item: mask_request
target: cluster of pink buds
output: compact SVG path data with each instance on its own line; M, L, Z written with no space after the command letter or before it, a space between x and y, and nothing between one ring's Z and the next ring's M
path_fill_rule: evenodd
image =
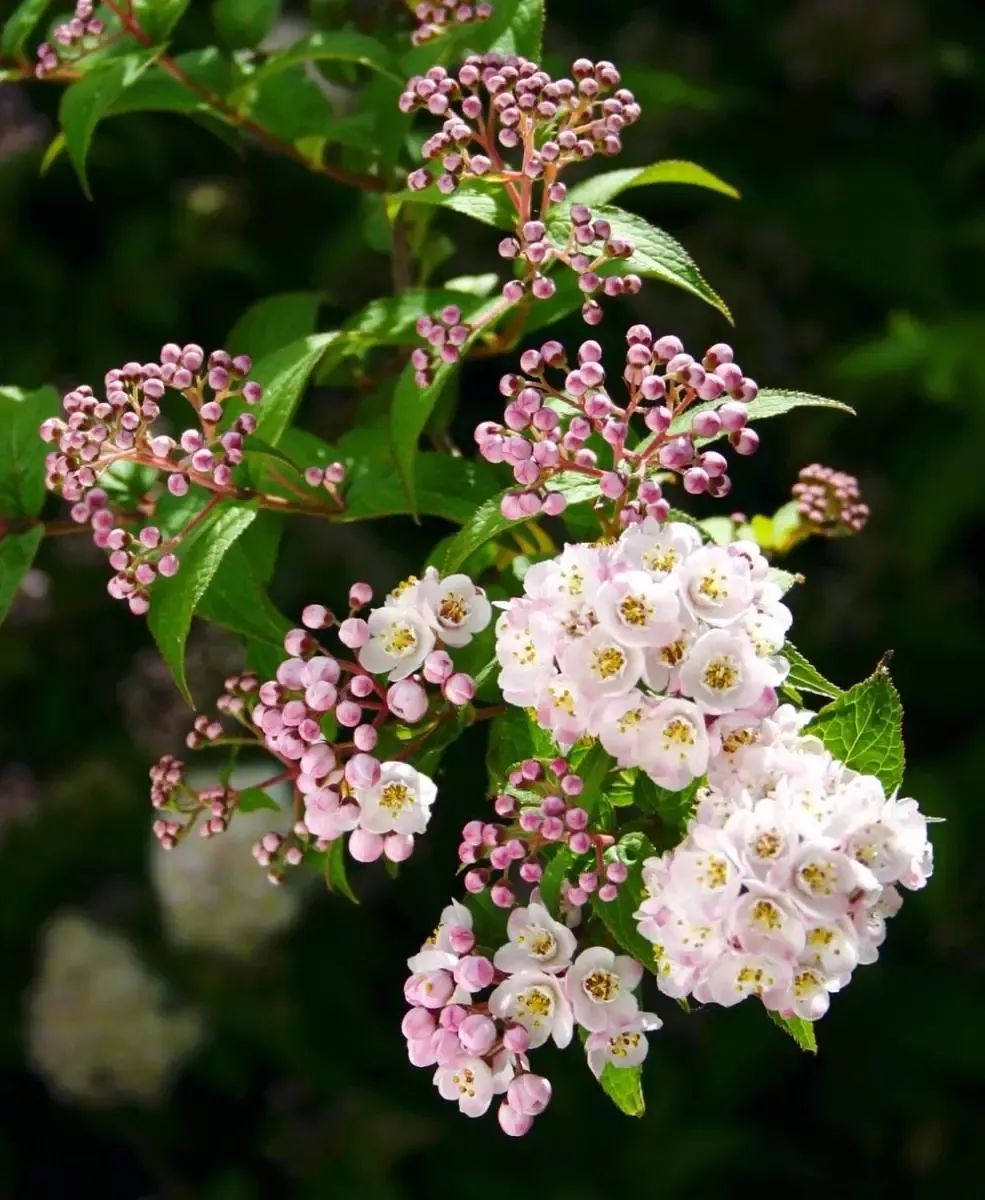
M865 527L870 515L870 508L863 503L857 477L816 463L802 469L791 492L798 505L801 518L813 527L813 531L828 536L844 536L858 533Z
M578 348L577 365L571 367L562 344L553 340L522 353L519 373L503 376L499 389L507 401L503 424L483 421L474 432L481 455L492 463L508 462L522 490L503 497L502 512L508 519L524 519L542 511L555 516L565 508L565 497L549 485L562 475L596 478L601 500L617 504L619 525L633 524L649 516L665 521L670 507L654 474L679 474L688 493L725 497L731 488L724 454L703 448L706 443L725 435L736 454L750 455L758 448L759 437L748 425L748 404L759 393L756 383L742 373L728 344L710 346L700 362L684 351L681 341L672 334L655 339L647 326L635 325L627 333L628 347L623 375L628 400L620 407L609 394L600 344L587 340ZM650 435L632 449L631 422L638 414ZM600 465L598 452L587 444L594 435L610 448L612 463Z
M437 363L453 364L459 360L462 348L472 335L472 326L462 321L461 309L455 305L448 305L435 318L425 314L419 318L416 325L417 334L427 343L427 347L416 347L411 355L411 362L415 372L415 381L419 387L427 387L431 380L431 373Z
M511 909L517 902L515 873L521 885L538 885L544 870L544 851L555 852L564 845L577 857L592 855L578 875L576 884L566 880L561 892L566 910L579 910L594 893L605 904L615 899L629 872L621 861L605 861L604 854L615 840L609 835L591 831L588 811L578 803L585 783L565 758L557 758L549 762L527 759L509 774L509 785L517 794L506 790L495 797L494 808L502 823L471 821L463 828L458 860L472 868L465 873L465 889L474 894L488 890L496 907ZM488 867L471 865L488 859Z
M459 0L426 0L414 6L414 15L419 23L412 34L413 45L421 45L447 32L454 27L490 19L494 12L494 5L488 2L470 3L463 3Z
M572 1043L576 1027L583 1031L588 1064L597 1077L609 1066L620 1068L639 1066L647 1054L646 1034L660 1027L659 1018L640 1010L636 992L644 972L639 962L599 945L576 954L578 946L572 930L554 919L535 894L528 906L511 911L504 943L487 955L478 950L470 909L455 901L444 910L435 932L407 964L411 972L403 991L410 1008L401 1022L412 1066L435 1067L434 1083L442 1098L456 1103L464 1116L479 1117L501 1096L496 1116L504 1133L522 1137L551 1102L551 1082L530 1070L530 1053L551 1040L561 1049Z
M57 69L63 57L77 57L92 50L105 31L105 22L93 16L94 6L92 0L77 0L73 15L70 20L56 27L53 36L54 46L47 42L41 43L37 49L36 77L40 78Z
M553 263L562 262L577 274L579 290L587 296L582 309L583 319L590 325L599 324L603 315L601 305L593 297L600 292L609 297L637 294L643 282L636 274L602 276L601 271L610 263L631 258L635 252L635 245L628 239L615 236L610 223L602 218L595 219L591 209L583 204L575 204L570 209L571 224L566 243L560 246L550 239L547 227L542 220L531 220L519 225L516 236L504 238L499 245L499 253L504 258L522 261L525 277L508 281L503 288L504 297L515 303L528 294L539 300L550 299L556 292L555 281L544 273Z
M586 298L583 312L586 322L597 324L603 313L595 296L638 292L639 276L602 278L605 265L632 257L635 248L627 239L614 236L608 221L594 218L587 205L572 205L569 220L558 223L567 240L558 243L550 234L551 209L565 200L568 190L559 177L565 167L600 154L615 155L621 150L623 129L637 120L641 111L631 92L621 87L619 73L612 63L580 59L572 67L572 78L554 80L536 64L525 59L492 53L468 58L455 77L439 65L411 79L399 102L403 112L424 110L443 119L442 128L423 143L422 156L435 167L421 168L409 175L408 186L417 191L433 183L445 194L453 193L463 180L478 179L501 187L515 214L513 235L500 242L500 254L522 267L521 277L507 281L502 292L513 303L526 296L545 301L554 295L556 285L547 272L559 262L575 271Z
M467 58L455 77L440 66L431 67L425 75L412 77L399 100L400 109L407 113L422 110L443 119L442 129L423 144L423 158L439 166L438 187L452 192L464 178L489 176L516 188L538 180L549 191L561 169L573 162L582 162L600 153L611 156L620 152L622 131L639 118L640 109L631 91L620 87L620 74L613 64L580 59L573 64L572 79L553 80L540 66L523 58L492 53ZM409 178L411 188L424 188L432 181L432 172L423 167ZM551 196L553 200L563 199L563 193Z
M130 362L107 373L102 397L83 384L63 396L63 417L46 420L39 431L42 439L56 447L46 458L46 486L72 503L71 516L79 524L91 524L95 544L106 551L115 574L107 586L112 597L127 601L132 612L143 615L150 605L148 589L158 576L171 576L178 570L177 547L198 516L170 538L154 523L130 529L156 506L157 481L164 475L170 495L181 498L195 485L218 497L241 498L245 495L233 482L233 470L243 462L245 439L256 430L256 417L240 405L255 406L262 398L262 387L246 378L253 365L248 355L233 357L221 348L207 355L199 345L167 344L162 348L159 361L147 363ZM136 514L115 514L106 491L97 485L104 474L123 461L153 469L158 474ZM175 438L158 429L162 403L169 390L183 395L198 419ZM304 476L309 485L324 487L341 508L337 488L345 469L335 463L326 470L314 468ZM226 413L231 401L236 415Z
M475 697L475 680L456 669L446 647L463 647L490 622L492 609L484 593L462 574L440 579L432 569L422 578L405 581L364 617L357 614L372 602L372 589L364 582L350 588L350 615L340 621L322 605L308 605L302 614L303 627L289 631L283 643L287 654L272 679L261 682L254 674L229 678L216 706L284 768L276 780L291 779L295 790L295 821L289 835L270 835L257 844L256 859L279 881L281 865L296 866L309 850L320 853L346 833L351 857L366 863L384 856L397 863L412 854L415 836L425 832L436 795L435 783L404 760ZM151 772L153 805L204 819L205 836L225 831L237 794L226 789L191 794L185 786L181 764L167 757ZM228 741L222 720L199 714L186 742L191 750ZM356 658L334 653L316 637L333 628L344 651L356 651ZM158 835L166 846L176 843L182 828L162 821ZM418 736L400 741L396 724L421 727Z

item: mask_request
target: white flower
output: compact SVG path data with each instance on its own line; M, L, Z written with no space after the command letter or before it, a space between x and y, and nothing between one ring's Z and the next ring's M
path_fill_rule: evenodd
M630 527L622 536L616 548L616 559L648 573L656 579L666 578L679 569L686 559L701 547L701 536L695 528L682 522L661 523L648 517L642 523Z
M767 677L746 636L742 632L723 629L713 629L699 637L690 649L680 671L680 687L703 711L713 715L734 712L748 707L758 699L767 683Z
M461 1112L468 1117L477 1117L486 1113L494 1094L493 1074L482 1058L464 1057L450 1065L439 1067L434 1076L434 1083L443 1099L456 1101Z
M665 700L653 707L648 714L644 729L641 733L642 760L641 765L657 784L671 790L679 790L703 773L707 767L709 746L704 717L695 705L685 700Z
M695 988L695 997L703 1002L713 1002L725 1006L731 1006L752 995L767 999L769 994L776 989L783 989L791 982L793 971L789 965L765 956L726 950L710 969L701 985Z
M646 729L646 717L652 706L647 696L637 688L626 694L606 700L596 708L594 716L594 727L604 749L623 767L633 767L639 764L643 758L642 739Z
M749 562L746 558L730 554L725 547L707 546L691 555L680 570L681 593L684 604L695 617L711 625L722 626L729 625L742 617L753 602L754 590Z
M668 877L673 893L688 913L707 919L722 918L740 892L742 880L738 869L727 855L716 849L683 849L674 853L670 862Z
M372 610L368 618L369 638L359 649L358 661L364 669L374 674L389 672L388 678L393 681L405 678L419 668L435 645L435 636L421 612L409 607L386 607Z
M662 1022L654 1013L639 1012L612 1029L590 1034L585 1043L586 1053L589 1066L596 1078L600 1077L606 1065L622 1068L636 1067L643 1062L648 1052L648 1044L645 1034L662 1028Z
M562 746L570 746L585 733L590 705L580 690L569 677L557 674L540 691L535 705L538 722L553 733L556 741Z
M531 902L528 908L513 908L507 923L508 942L497 950L493 962L498 970L511 973L532 969L550 972L561 971L568 966L576 946L576 939L569 929L553 919L541 903Z
M637 647L623 644L602 627L596 627L590 633L571 642L560 654L559 661L562 671L569 676L591 701L606 696L620 695L630 690L639 680L643 667L643 652Z
M728 924L732 932L733 942L749 953L767 955L789 961L796 961L806 946L806 931L804 921L781 895L758 888L745 893L736 903L728 919Z
M491 619L491 606L483 589L477 587L466 574L454 574L442 579L430 568L420 586L420 597L431 615L433 628L447 646L460 647L469 643L474 635L487 627Z
M511 976L494 989L489 998L489 1011L495 1017L522 1025L530 1036L530 1048L536 1048L552 1038L558 1047L563 1048L570 1043L573 1033L573 1019L570 1005L558 978L543 971L523 970Z
M613 1031L637 1015L638 1004L633 991L642 979L643 967L634 959L625 955L617 955L610 949L603 947L591 947L578 955L565 976L564 986L576 1020L582 1027L591 1032Z
M499 685L507 702L523 707L534 704L539 693L556 672L554 664L555 634L548 630L545 619L537 614L529 614L527 621L522 620L524 609L517 605L497 619L496 657L500 665Z
M434 781L406 763L392 761L382 763L380 777L375 786L354 788L353 794L360 807L359 826L369 832L379 834L395 833L412 835L425 832L437 791Z
M670 581L658 581L644 571L627 571L603 583L596 594L595 608L600 624L610 636L627 646L664 646L678 637L680 604L676 589Z
M868 869L846 854L815 844L807 844L798 853L792 865L793 889L795 897L806 912L821 916L834 917L847 914L860 893L865 894L870 902L878 898L881 889L879 883Z
M418 953L407 960L408 968L415 974L425 973L438 970L452 970L459 961L460 955L453 947L452 942L455 935L465 931L471 931L473 926L472 914L467 907L454 899L442 912L438 924L433 933Z

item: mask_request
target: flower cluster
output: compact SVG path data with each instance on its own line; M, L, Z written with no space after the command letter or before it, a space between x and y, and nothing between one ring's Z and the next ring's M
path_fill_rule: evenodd
M194 484L213 494L213 499L245 495L233 484L233 470L243 462L245 439L256 430L257 418L241 405L256 406L262 398L262 387L246 378L253 365L248 355L233 357L221 348L207 355L199 345L164 345L157 363L130 362L107 373L102 399L86 384L69 391L63 398L64 417L46 420L39 431L43 440L57 447L46 458L46 486L72 503L71 516L78 524L91 524L95 544L106 551L115 574L107 585L111 596L127 601L132 613L143 614L150 608L149 588L158 576L171 576L180 568L176 549L202 516L197 512L180 530L169 536L153 522L133 530L126 528L145 514L117 514L99 480L120 463L136 464L166 478L169 494L183 498ZM169 390L185 397L197 420L175 438L157 428L163 400ZM307 483L325 488L340 508L337 485L345 476L340 464L333 464L326 472L316 467Z
M502 377L499 391L507 399L503 424L485 421L476 428L475 438L482 456L492 463L508 462L522 490L503 497L502 511L509 519L522 519L543 510L553 516L564 509L565 497L550 485L563 476L597 480L601 499L615 504L620 525L648 516L664 519L670 509L654 476L655 471L679 475L688 493L726 496L731 488L727 458L719 451L703 449L706 443L725 436L735 453L749 456L759 447L758 435L748 425L748 406L758 393L757 383L742 373L728 344L710 346L700 362L684 351L681 340L671 334L656 339L645 325L635 325L626 332L628 348L622 377L628 398L622 407L610 395L600 344L588 340L579 346L576 365L571 367L562 344L554 340L522 353L519 373ZM638 414L649 435L633 449L633 418ZM611 454L611 464L600 465L598 452L587 443L601 438Z
M819 464L812 464L802 469L792 490L792 495L797 502L801 518L812 527L812 531L828 536L840 536L860 533L870 517L870 509L862 500L857 477Z
M414 5L414 15L419 23L410 37L414 45L421 45L447 32L454 27L490 19L494 12L494 5L485 0L475 3L463 3L459 0L424 0Z
M463 880L467 891L474 894L489 888L492 901L499 908L511 908L517 903L515 874L521 884L536 885L543 875L545 852L565 845L575 857L594 853L594 864L580 872L576 885L566 880L562 887L562 909L567 913L576 913L594 893L605 904L615 899L629 872L622 861L605 861L604 854L614 841L612 835L591 830L588 811L578 803L584 788L584 779L566 758L558 758L544 762L528 758L509 774L509 788L495 796L494 809L501 822L470 821L463 827L459 855L460 864L470 867ZM476 865L488 858L489 868Z
M559 177L566 167L601 154L611 156L621 152L623 130L637 120L641 110L612 63L580 59L572 65L572 78L552 79L542 68L526 59L493 53L468 58L455 76L438 66L410 80L399 102L403 112L425 111L443 120L442 129L423 142L422 155L431 166L418 169L407 178L410 189L421 190L433 183L446 195L455 191L463 181L478 180L501 188L515 214L513 235L500 242L500 255L521 265L520 277L509 280L503 287L504 298L513 304L526 296L545 301L555 294L556 284L547 272L558 263L576 272L579 287L586 296L583 317L595 325L603 315L595 296L638 292L641 282L637 275L602 277L603 267L632 257L635 247L583 204L572 205L566 219L551 220L552 208L564 202L568 190Z
M45 930L38 973L28 999L27 1044L33 1064L52 1089L69 1100L97 1106L130 1103L151 1104L161 1099L178 1067L197 1045L203 1033L199 1016L188 1008L176 1008L170 1001L162 982L148 973L127 940L73 912L57 915Z
M301 618L305 627L291 630L283 640L287 656L272 679L261 682L256 675L230 677L216 707L243 728L285 768L272 782L290 778L297 796L296 820L289 834L269 833L257 843L254 855L273 883L281 880L283 866L297 866L310 851L321 852L346 833L351 856L366 863L384 856L397 863L411 855L415 836L425 832L436 793L434 782L403 760L475 697L475 680L456 669L447 649L465 647L491 620L491 606L483 591L462 573L440 578L432 568L420 579L407 579L364 617L356 615L373 600L370 585L358 582L350 590L350 615L340 622L323 605L308 605ZM154 829L165 848L172 848L201 816L203 837L224 832L239 801L239 791L226 785L194 792L185 782L183 764L167 755L151 771L153 807L190 818L185 824L162 814ZM199 714L188 747L222 744L225 732L222 720ZM332 653L314 635L334 628L341 646L356 651L356 660ZM394 724L422 727L419 736L400 744L392 738ZM384 751L392 744L392 759Z
M472 334L472 327L462 320L461 310L455 305L448 305L436 316L423 315L417 320L416 332L427 344L428 348L418 347L411 352L411 363L415 372L415 381L421 389L430 383L432 370L437 363L453 364L460 359L462 350Z
M105 30L105 22L93 15L95 6L92 0L77 0L72 17L55 28L53 35L55 46L43 41L37 48L36 76L40 79L58 68L63 57L77 57L94 49Z
M646 862L643 875L647 895L637 915L640 933L653 944L660 989L669 995L730 1006L753 994L779 1014L814 1020L826 1013L830 994L846 986L856 965L874 962L885 935L885 920L901 907L898 884L913 890L924 886L932 870L932 849L927 839L927 823L913 799L887 798L879 779L847 769L802 727L813 716L784 706L765 718L742 714L718 718L708 732L715 749L687 836L678 847Z
M703 545L696 529L683 523L648 520L629 527L613 545L569 544L558 558L532 565L524 576L524 595L509 601L497 624L499 683L507 702L531 709L562 746L570 746L584 736L596 737L621 767L642 767L658 785L677 791L705 773L709 757L708 719L771 705L788 669L779 652L792 619L763 556L755 544Z
M635 992L644 971L637 961L597 946L578 953L575 937L566 926L552 918L535 894L527 907L513 909L507 927L508 940L489 957L477 951L471 912L457 901L444 910L434 934L407 963L412 973L403 990L411 1007L402 1024L412 1065L435 1068L434 1082L442 1098L456 1102L467 1117L484 1115L497 1095L503 1097L497 1113L500 1126L510 1136L524 1135L551 1100L551 1085L545 1077L531 1073L528 1053L551 1040L562 1049L571 1043L576 1025L587 1033L585 1047L590 1067L598 1077L607 1064L627 1068L642 1063L647 1051L646 1034L662 1024L653 1014L640 1011Z
M177 945L246 960L297 917L301 895L295 888L270 888L251 860L251 848L267 834L269 812L238 812L225 837L216 840L188 839L176 853L154 853L151 862L151 873L169 939ZM265 782L263 774L255 769L236 771L231 782L234 788L243 790ZM288 789L285 782L268 787L276 802L286 802ZM188 786L208 790L208 780L191 778ZM225 789L218 789L220 796L227 795Z

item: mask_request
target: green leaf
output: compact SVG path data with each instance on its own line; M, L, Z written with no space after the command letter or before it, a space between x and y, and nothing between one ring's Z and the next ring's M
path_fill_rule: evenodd
M324 878L329 891L338 893L357 905L359 901L348 880L344 838L338 838L330 844L325 854Z
M632 1117L642 1117L645 1112L645 1102L642 1087L642 1067L617 1067L609 1061L604 1067L598 1081L603 1090L623 1113Z
M0 50L6 57L21 58L26 43L41 20L50 4L50 0L23 0L6 20L0 32Z
M666 232L650 224L644 218L614 206L598 206L594 212L595 218L603 218L611 224L613 236L632 241L635 253L628 259L621 262L620 270L634 272L645 277L658 279L680 288L701 299L718 310L731 322L732 318L728 307L715 290L709 285L684 247ZM570 227L570 212L566 209L564 213L558 212L547 220L554 239L563 243L567 238Z
M87 198L92 199L87 174L87 159L94 131L99 122L152 61L153 52L143 51L107 61L93 68L64 92L59 109L59 120L65 136L66 147Z
M300 338L266 355L254 365L250 377L263 387L264 394L257 408L257 435L275 447L291 421L309 377L328 346L339 335L334 331Z
M785 642L781 652L790 664L790 671L785 681L785 685L814 694L836 699L844 695L844 690L822 676L791 642Z
M236 806L237 811L245 813L268 810L275 811L280 811L280 806L264 790L253 787L239 791Z
M139 24L155 41L165 41L185 12L189 5L190 0L133 0L133 10Z
M779 389L764 389L748 404L748 414L750 423L782 415L800 407L819 407L835 409L855 415L855 410L848 405L836 400L802 392Z
M772 1010L766 1010L769 1017L775 1024L786 1032L802 1050L813 1054L817 1054L817 1045L813 1023L799 1017L793 1017L787 1018Z
M179 688L189 703L193 703L185 672L185 648L193 616L228 550L257 516L256 509L228 502L219 505L197 526L182 544L179 551L180 569L174 577L157 579L152 589L148 623L155 641Z
M198 604L197 615L243 636L281 648L284 636L294 625L270 600L257 570L243 545L238 543L231 546Z
M0 389L0 517L38 516L45 497L44 474L44 460L50 448L39 437L39 428L43 421L58 412L59 398L54 388L46 387L27 393L19 389Z
M239 317L226 339L225 344L233 355L248 354L256 361L280 349L289 343L316 333L318 312L322 302L322 294L317 292L286 292L267 297L254 304Z
M212 113L212 109L201 96L175 79L155 62L112 104L109 115L121 115L136 112ZM232 69L229 60L213 46L179 55L174 59L182 72L204 90L221 97L229 90L232 82Z
M671 791L655 784L642 770L637 770L632 794L634 802L643 813L659 817L662 827L662 835L660 839L660 849L670 848L679 844L683 837L694 808L694 802L701 780L695 780L687 787L678 791Z
M233 48L252 48L258 45L270 31L280 11L280 0L213 0L212 13L213 21L218 34L223 43Z
M388 196L388 207L392 210L402 203L438 206L457 212L483 224L502 229L513 229L517 214L500 186L476 181L468 181L449 194L442 193L435 184L419 191L408 189Z
M593 911L601 920L619 947L656 974L656 961L651 943L640 934L633 915L638 909L643 897L642 871L643 861L655 853L654 847L646 836L637 831L625 835L607 853L608 860L617 859L625 864L629 872L627 879L620 885L616 898L609 902L604 902L595 895L592 899Z
M271 54L255 76L255 80L263 80L291 67L315 61L336 61L360 64L392 77L404 85L405 79L394 70L391 54L382 43L373 38L351 30L332 30L317 32L281 50ZM228 0L237 4L240 0Z
M0 625L4 621L18 590L33 561L44 534L44 528L40 523L23 532L0 535Z
M609 203L624 191L638 187L662 183L691 185L708 189L738 199L740 193L732 186L698 164L685 160L663 160L643 168L623 168L596 175L572 187L568 193L566 204L583 203L593 208Z
M480 26L478 33L490 49L503 54L514 54L535 60L541 58L544 32L544 0L497 0L494 12L483 31ZM486 40L491 37L491 44ZM471 31L475 37L477 32Z
M519 763L528 758L543 758L556 754L556 747L549 733L542 729L524 710L510 705L506 712L494 718L490 725L486 762L490 786L494 790L500 790L505 786L509 772Z
M904 748L902 738L902 708L899 697L885 666L880 665L870 678L856 685L823 708L806 728L806 732L818 737L833 756L860 773L874 775L879 779L888 795L896 791L902 781L904 766Z

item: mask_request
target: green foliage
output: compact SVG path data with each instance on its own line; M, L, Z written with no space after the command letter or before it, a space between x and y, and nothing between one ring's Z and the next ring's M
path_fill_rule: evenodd
M550 756L556 752L552 738L524 710L511 706L490 723L490 727L486 763L490 788L495 790L503 787L510 770L526 758Z
M646 1107L642 1086L642 1067L617 1067L611 1063L606 1063L598 1081L603 1091L624 1114L633 1117L644 1117Z
M820 739L831 754L859 773L875 775L889 796L902 784L904 766L904 750L902 738L902 705L885 665L880 665L870 678L854 686L822 709L807 727L807 731Z
M687 787L679 791L670 791L655 784L643 770L636 770L633 786L633 801L642 813L658 818L660 824L659 849L666 849L678 844L682 839L693 811L695 796L703 781L695 780Z
M486 225L501 229L511 229L515 223L516 212L500 188L474 179L464 180L452 193L444 193L434 184L419 191L407 189L391 196L388 201L394 210L399 204L417 204L440 207L454 211Z
M7 19L0 30L0 50L3 54L18 58L22 56L27 42L49 7L51 0L22 0Z
M255 75L255 81L260 84L282 71L311 62L335 62L359 64L389 75L403 84L403 76L394 72L391 53L382 43L371 37L352 30L332 30L315 33L271 54ZM228 0L235 4L239 0Z
M469 38L479 46L480 41L491 49L504 54L515 54L536 60L541 56L544 30L544 0L501 0L496 4L493 17L476 31L470 31Z
M182 543L180 571L172 578L161 578L153 585L148 623L156 643L180 690L189 703L193 703L185 671L185 649L193 615L228 550L257 516L255 508L225 502L216 506L194 529Z
M585 203L593 208L609 203L625 191L635 188L655 184L678 184L691 185L718 192L735 199L739 199L739 193L734 187L699 165L685 160L671 159L658 162L644 168L622 168L592 176L571 188L566 199L567 204Z
M844 695L844 690L827 680L801 653L792 643L786 641L781 652L791 665L785 684L797 690L836 699Z
M322 302L322 294L315 292L289 292L266 297L247 310L234 325L226 340L226 347L232 355L249 354L256 362L291 343L316 333L318 313Z
M348 878L346 856L345 839L339 838L330 844L324 855L324 864L323 875L328 890L339 894L353 903L358 904L359 900L352 888Z
M191 0L133 0L132 6L134 15L141 27L156 41L164 41L169 36L188 8Z
M59 111L59 119L65 139L66 148L78 175L85 195L91 199L87 168L87 162L93 135L97 126L151 62L153 55L148 52L136 52L98 64L67 89L62 96Z
M36 525L22 532L0 533L0 625L5 618L20 586L32 563L44 534L43 526Z
M257 436L276 447L290 423L309 378L330 343L339 335L334 331L300 338L268 354L255 363L250 377L263 387L263 397L257 413Z
M238 792L236 807L239 812L248 813L259 811L280 811L280 807L268 793L259 788L245 788Z
M234 49L255 47L266 37L276 20L280 10L280 0L213 0L212 9L213 21L220 40L226 45Z
M592 897L592 911L602 922L620 949L638 960L645 967L655 974L657 965L652 946L639 932L633 915L638 909L643 897L642 869L644 860L657 852L647 836L641 832L631 832L624 835L607 853L607 859L621 861L628 869L628 877L619 887L616 898L609 902L602 901L597 895Z
M30 392L9 388L0 388L0 498L0 517L34 517L40 512L45 498L44 475L44 461L48 449L39 436L39 427L45 419L55 414L58 409L58 396L54 388L46 387Z
M769 1017L777 1026L785 1031L803 1051L816 1054L818 1047L813 1023L802 1018L796 1017L785 1017L772 1010L766 1010Z

